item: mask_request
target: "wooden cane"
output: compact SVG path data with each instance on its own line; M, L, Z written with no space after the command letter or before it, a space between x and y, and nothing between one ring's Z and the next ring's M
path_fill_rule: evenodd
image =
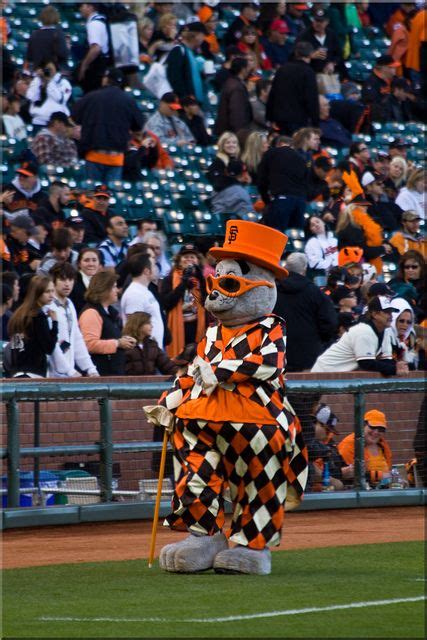
M156 537L159 514L161 495L164 475L166 460L168 437L168 432L165 428L160 463L159 475L156 499L153 522L152 528L150 549L148 567L151 569L154 557Z

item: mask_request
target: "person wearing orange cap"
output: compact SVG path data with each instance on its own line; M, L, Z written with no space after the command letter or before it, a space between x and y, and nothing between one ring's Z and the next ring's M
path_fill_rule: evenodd
M365 440L364 455L366 476L368 481L372 486L376 486L382 480L387 480L391 476L392 458L392 452L388 443L384 437L387 427L387 422L385 414L378 410L374 409L365 413L364 418L364 436ZM353 433L345 437L338 445L338 451L346 465L342 469L343 478L348 481L353 480L354 476L355 442L355 434Z
M302 438L300 424L286 398L283 381L285 362L284 320L272 313L276 296L275 278L285 278L289 273L279 264L288 238L278 231L259 224L241 220L229 220L227 224L223 247L213 247L209 253L218 260L215 276L208 276L206 308L218 320L218 324L209 327L186 374L177 378L172 389L163 395L158 406L148 408L148 420L173 430L172 437L175 456L181 467L172 502L173 511L165 521L172 529L187 530L190 534L185 540L165 546L160 552L160 569L172 572L194 572L211 568L220 573L268 574L271 570L270 546L279 545L285 502L288 509L298 503L307 479L307 452ZM228 487L233 507L232 525L226 535L222 532L224 525L223 490ZM238 546L228 548L228 540Z
M143 130L153 134L160 140L161 144L175 144L179 146L183 146L194 142L194 137L187 125L179 116L182 106L176 93L168 92L161 97L158 109L147 121Z
M25 161L16 170L16 175L12 182L2 186L2 192L6 195L2 200L2 205L5 211L11 213L26 209L33 211L37 209L41 202L46 197L46 193L42 189L40 180L38 176L39 169L37 162Z
M200 48L204 58L214 60L216 55L220 54L220 46L217 38L215 32L217 25L217 15L212 8L206 5L202 5L198 11L198 16L201 22L204 26L207 32Z

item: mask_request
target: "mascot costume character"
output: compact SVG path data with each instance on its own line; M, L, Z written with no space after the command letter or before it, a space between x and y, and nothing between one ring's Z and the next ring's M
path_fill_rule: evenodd
M166 518L165 526L190 532L184 540L165 546L160 553L160 567L168 572L189 573L213 569L219 573L267 574L271 572L271 554L268 547L280 544L284 512L298 505L305 487L307 475L307 456L299 422L285 396L284 376L286 339L283 319L272 314L277 297L275 278L285 278L289 273L279 265L288 238L277 230L249 221L231 220L227 223L224 245L210 250L217 263L215 276L208 276L206 308L219 322L208 328L205 336L198 345L197 354L185 375L177 377L172 388L163 395L156 407L146 407L149 421L171 431L175 460L180 464L172 504L173 512ZM224 500L232 500L233 510L230 530L224 533Z

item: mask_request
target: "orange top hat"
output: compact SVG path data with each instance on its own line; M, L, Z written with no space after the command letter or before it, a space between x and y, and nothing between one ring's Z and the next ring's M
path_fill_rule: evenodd
M277 230L261 224L242 220L229 220L226 225L225 241L222 247L213 247L208 251L217 261L227 258L247 259L257 265L272 271L278 279L288 276L288 271L279 264L288 239L286 235Z

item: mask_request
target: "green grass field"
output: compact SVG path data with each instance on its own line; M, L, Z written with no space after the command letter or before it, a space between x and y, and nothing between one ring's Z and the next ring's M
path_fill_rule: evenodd
M423 595L425 591L423 546L421 542L399 543L328 548L273 553L273 574L263 577L212 574L182 575L162 573L156 566L149 570L146 561L113 562L51 566L3 571L3 637L59 638L191 637L242 638L425 638ZM373 605L369 603L396 599L405 601ZM311 608L328 610L300 611ZM217 620L229 616L232 620Z

